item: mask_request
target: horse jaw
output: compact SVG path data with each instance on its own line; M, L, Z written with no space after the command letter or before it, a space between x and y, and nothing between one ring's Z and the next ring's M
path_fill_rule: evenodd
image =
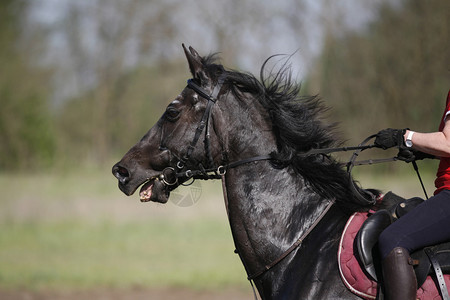
M147 202L151 201L159 203L167 203L168 200L170 195L170 192L162 182L156 179L153 180L150 180L143 183L140 190L139 194L141 203L142 202Z

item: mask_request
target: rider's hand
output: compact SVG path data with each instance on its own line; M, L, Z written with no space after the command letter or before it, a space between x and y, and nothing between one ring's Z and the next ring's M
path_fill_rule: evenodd
M401 148L397 155L397 159L404 161L408 163L414 161L421 160L429 158L431 159L435 159L436 157L432 155L419 151L411 149Z
M404 135L407 129L396 129L389 128L379 131L374 142L375 145L385 150L389 148L396 147L403 147L404 143Z

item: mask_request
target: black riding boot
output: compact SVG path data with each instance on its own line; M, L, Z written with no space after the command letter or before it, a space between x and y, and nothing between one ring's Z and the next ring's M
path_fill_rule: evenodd
M413 267L413 262L407 250L401 247L398 247L393 249L383 261L382 266L383 279L385 290L385 300L412 300L416 299L417 287L417 282Z

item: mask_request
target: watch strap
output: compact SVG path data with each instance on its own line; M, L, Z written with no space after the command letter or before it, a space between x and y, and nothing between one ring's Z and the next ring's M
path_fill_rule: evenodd
M410 130L408 134L406 139L406 143L405 143L407 147L412 147L413 143L412 145L412 138L415 132Z

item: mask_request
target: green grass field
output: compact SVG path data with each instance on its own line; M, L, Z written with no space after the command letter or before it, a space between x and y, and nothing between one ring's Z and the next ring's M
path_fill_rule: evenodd
M141 204L137 195L126 197L118 190L114 179L109 172L87 171L82 173L70 174L0 175L0 188L2 192L0 207L0 289L85 289L103 287L127 288L139 286L152 287L177 287L197 289L247 288L246 276L239 259L233 252L234 248L221 196L220 185L212 183L202 183L202 196L194 206L181 207L170 202L165 205L151 203Z
M25 288L29 290L61 289L65 290L99 288L174 287L202 290L233 289L249 289L245 273L238 256L233 253L234 248L227 220L219 182L201 182L201 198L194 206L180 207L171 202L164 205L152 203L140 203L137 195L126 197L117 188L117 184L109 170L83 170L83 172L64 174L0 174L0 289L15 290ZM396 192L403 196L423 195L413 171L408 171L377 173L358 173L357 178L364 187L372 187ZM430 195L432 191L433 173L429 172L423 175ZM189 193L188 187L178 193Z
M186 287L197 289L212 289L244 285L245 275L237 257L235 257L226 224L210 219L196 221L167 221L159 220L144 222L129 222L118 224L108 221L92 224L73 221L51 223L3 224L0 231L0 284L4 288L51 289L66 288L73 289L78 288L87 289L101 286L125 288L136 286L155 287L167 286Z

